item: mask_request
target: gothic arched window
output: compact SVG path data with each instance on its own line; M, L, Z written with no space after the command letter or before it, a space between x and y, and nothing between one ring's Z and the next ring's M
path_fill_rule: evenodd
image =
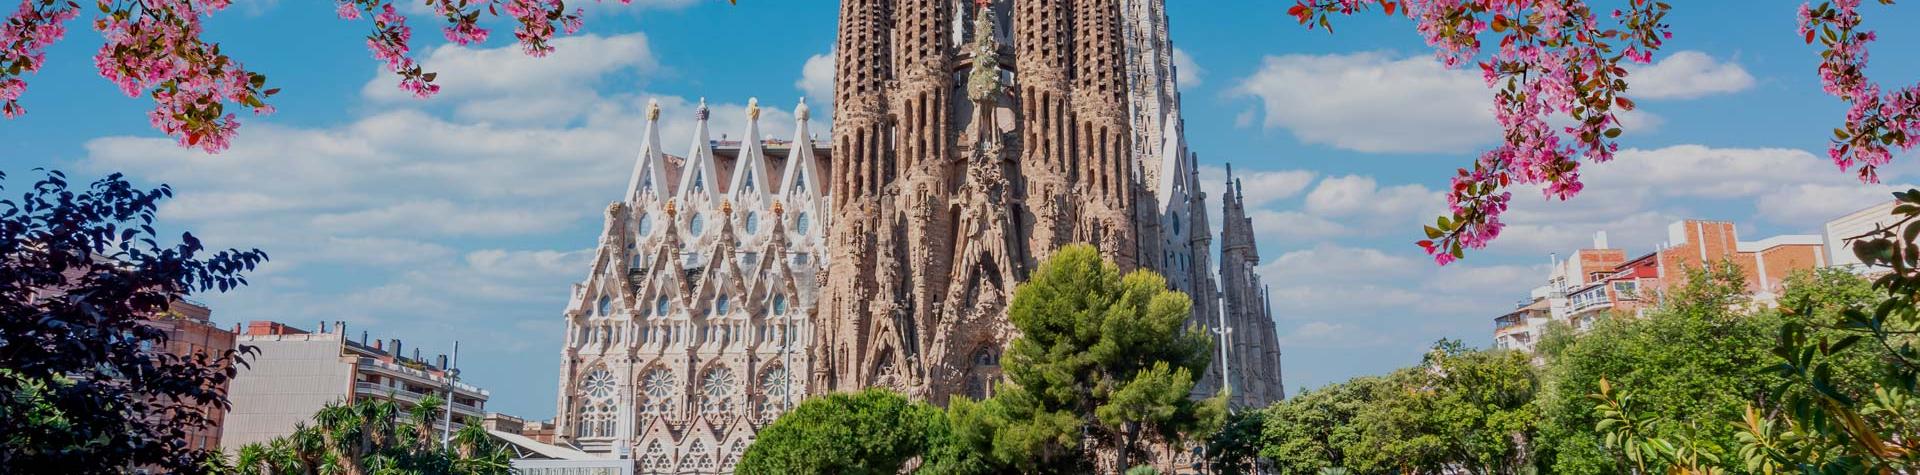
M809 214L805 212L801 212L796 215L794 227L795 231L801 233L807 233L809 226Z
M721 294L715 298L715 301L710 313L714 314L723 315L727 313L729 309L729 296L725 294Z
M612 300L609 296L603 295L598 300L596 311L596 315L601 316L609 316L612 312Z
M643 236L651 233L652 221L650 214L646 213L641 213L637 219L637 223L638 233Z
M643 375L642 391L644 399L641 405L641 411L642 415L661 416L668 414L671 410L673 400L679 391L673 373L663 368L656 368Z
M661 318L667 317L671 308L669 299L665 296L661 296L656 299L655 306L655 315Z
M702 398L700 409L702 413L711 414L721 414L733 412L733 399L737 391L737 382L733 373L728 367L717 367L707 371L702 380Z
M746 232L750 234L757 233L758 227L758 216L756 212L751 212L751 211L746 214L744 221L744 227Z
M787 302L785 294L777 294L773 297L772 306L772 315L785 315L787 311Z
M785 368L776 366L764 372L760 382L760 392L763 398L760 405L760 412L762 417L771 420L783 412L789 402L787 398L790 390L791 381Z
M696 236L702 234L704 226L704 213L694 213L689 224L689 231Z

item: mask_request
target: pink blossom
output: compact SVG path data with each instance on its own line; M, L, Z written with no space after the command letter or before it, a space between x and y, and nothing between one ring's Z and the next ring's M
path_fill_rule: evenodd
M356 3L349 1L343 1L338 3L336 13L339 18L347 20L357 20L361 18L361 9Z

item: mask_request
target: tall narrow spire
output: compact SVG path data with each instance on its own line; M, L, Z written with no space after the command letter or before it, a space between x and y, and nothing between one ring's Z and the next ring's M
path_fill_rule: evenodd
M727 193L728 197L735 203L746 204L746 201L767 195L770 185L766 169L766 156L759 126L760 108L756 97L750 100L746 111L748 119L745 132L743 133L740 151L738 155Z
M635 161L634 169L629 181L629 186L623 199L630 202L639 201L643 193L660 200L668 199L663 149L661 148L658 123L660 108L657 100L649 100L646 127L642 141L642 149Z
M692 147L687 156L678 191L678 196L685 200L699 199L703 198L710 201L717 200L720 196L717 190L715 164L708 125L710 111L703 97L695 113L696 122Z
M811 199L818 197L820 192L816 158L814 154L814 143L809 131L810 109L803 96L795 109L796 127L778 192L790 202L803 198Z

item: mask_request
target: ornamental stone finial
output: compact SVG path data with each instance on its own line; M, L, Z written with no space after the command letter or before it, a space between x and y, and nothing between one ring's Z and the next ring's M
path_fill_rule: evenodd
M658 99L649 99L647 117L649 121L657 121L661 112L661 109L657 100Z
M667 202L665 206L665 211L667 215L671 218L677 215L677 199L671 198Z
M772 204L771 211L777 216L784 216L784 210L783 203L779 200L775 200Z
M807 104L805 97L801 97L795 111L796 120L804 121L809 120L810 113L810 109Z
M709 119L710 112L704 97L702 97L696 110L696 120L705 121Z
M723 200L721 204L721 210L723 214L727 215L731 215L733 211L733 205L730 200Z
M758 120L760 116L761 110L758 104L757 97L749 99L748 107L748 116L750 120Z

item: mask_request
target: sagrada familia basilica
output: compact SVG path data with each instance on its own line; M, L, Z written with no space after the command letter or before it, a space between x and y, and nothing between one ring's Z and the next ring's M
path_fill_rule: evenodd
M990 396L1000 375L999 353L1018 334L1006 318L1014 288L1058 247L1088 241L1125 269L1151 269L1194 298L1192 322L1215 336L1219 352L1196 392L1202 397L1228 388L1236 406L1255 407L1283 398L1280 351L1256 265L1259 259L1239 185L1230 178L1221 203L1220 272L1209 261L1215 245L1194 156L1185 145L1164 0L843 0L840 14L831 138L820 144L809 134L809 107L799 104L790 141L767 137L751 102L739 141L712 141L704 102L697 111L690 150L671 156L664 147L654 106L626 193L609 205L588 278L575 286L565 317L569 329L563 354L556 428L563 440L586 451L633 459L640 473L728 473L759 429L808 395L881 386L940 404L955 395Z

